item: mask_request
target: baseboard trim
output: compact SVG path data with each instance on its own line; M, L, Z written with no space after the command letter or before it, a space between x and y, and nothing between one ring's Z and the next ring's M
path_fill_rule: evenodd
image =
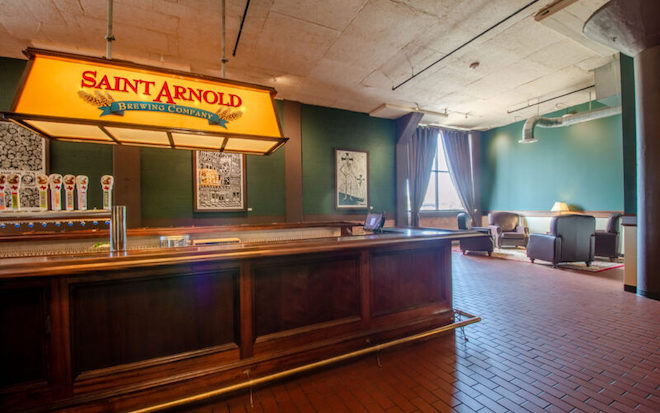
M642 290L637 290L637 294L651 299L660 301L660 294L658 293L650 292Z

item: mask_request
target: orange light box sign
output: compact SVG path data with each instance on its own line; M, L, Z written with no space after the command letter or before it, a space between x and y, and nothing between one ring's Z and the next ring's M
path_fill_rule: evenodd
M167 128L264 137L282 137L281 130L275 112L270 88L222 82L180 73L172 73L127 66L110 61L100 63L101 59L79 60L62 56L34 53L27 78L13 109L16 113L132 124Z

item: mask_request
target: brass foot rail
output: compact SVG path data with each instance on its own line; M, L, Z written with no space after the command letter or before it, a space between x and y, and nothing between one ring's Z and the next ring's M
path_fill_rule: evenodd
M250 379L243 382L187 397L131 411L131 413L148 413L180 406L191 403L198 402L203 400L239 390L253 387L258 385L329 365L335 363L368 354L399 345L427 338L481 321L481 318L462 311L457 309L453 309L454 313L467 318L463 320L437 328L394 340L351 352L319 361L258 378Z

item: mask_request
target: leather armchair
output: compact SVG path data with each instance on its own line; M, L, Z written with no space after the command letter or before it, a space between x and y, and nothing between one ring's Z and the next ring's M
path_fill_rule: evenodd
M491 212L488 216L488 222L492 237L495 239L497 247L501 248L505 246L521 246L525 247L527 245L529 234L528 228L522 225L519 215L511 212Z
M469 230L481 232L485 235L482 237L468 238L460 240L460 247L463 254L467 254L470 251L486 251L490 257L493 251L493 242L489 228L479 227L471 227L471 219L469 215L465 213L459 213L457 217L459 230Z
M588 267L593 262L595 246L595 217L587 215L569 214L552 217L550 225L550 232L546 234L531 234L527 247L527 255L532 263L537 259L552 262L554 268L561 262L569 262L584 261Z
M622 214L618 213L613 213L610 217L605 231L600 230L596 231L595 246L595 256L609 257L611 261L615 261L619 255L619 225Z

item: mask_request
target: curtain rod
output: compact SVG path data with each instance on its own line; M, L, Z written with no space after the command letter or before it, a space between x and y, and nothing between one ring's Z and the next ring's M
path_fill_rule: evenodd
M453 130L455 131L470 132L474 130L472 129L457 127L448 127L443 125L431 124L425 124L421 123L417 126L426 127L436 127L442 129Z

